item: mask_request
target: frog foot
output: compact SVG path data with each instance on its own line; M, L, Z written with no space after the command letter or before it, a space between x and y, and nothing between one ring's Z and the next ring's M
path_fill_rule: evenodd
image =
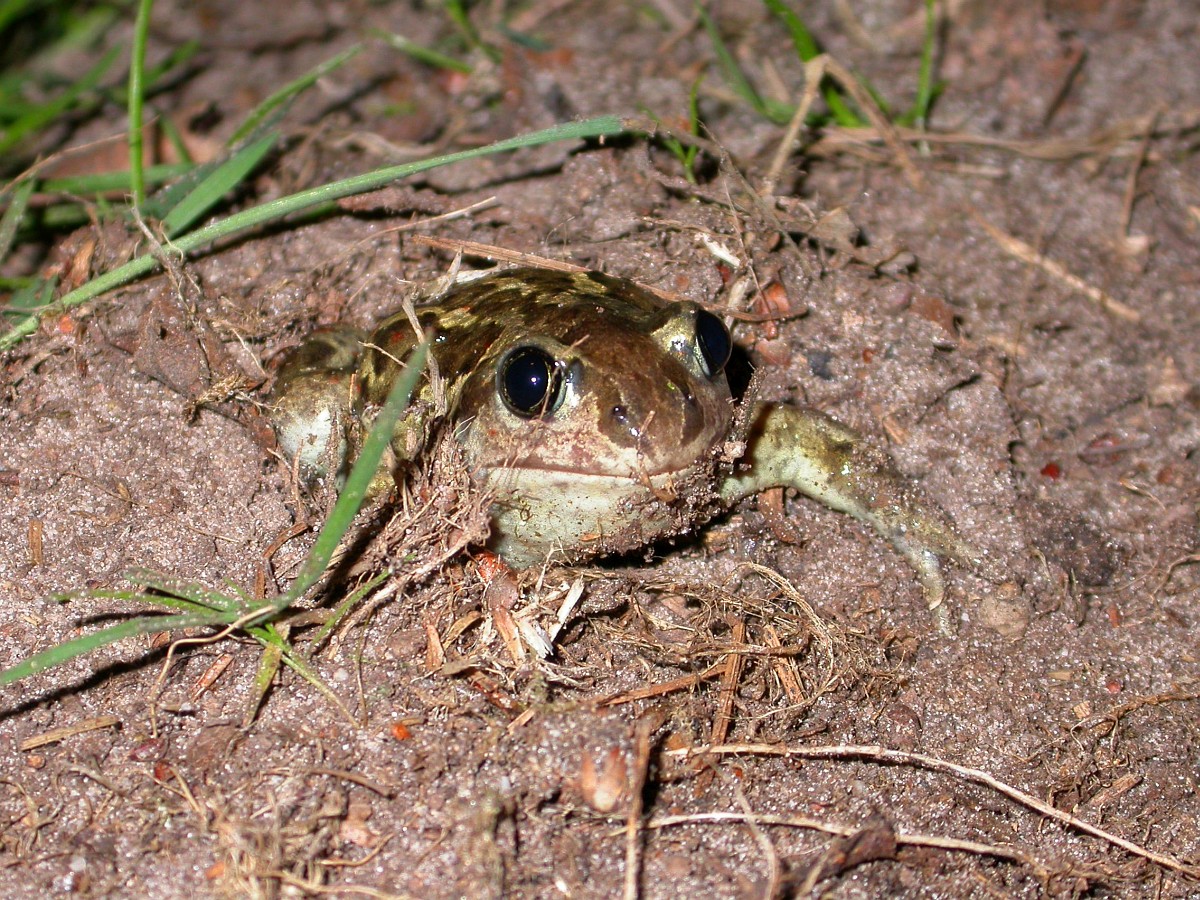
M325 476L330 473L339 476L349 454L349 421L353 414L351 396L364 335L348 329L328 329L314 334L285 357L279 371L271 398L271 413L280 449L289 460L297 460L306 480Z
M729 503L771 487L791 487L827 506L869 524L895 548L915 570L929 608L940 631L950 637L955 627L946 604L942 559L950 559L974 569L980 555L959 536L942 510L924 501L910 481L896 471L890 457L849 428L820 413L784 405L764 404L756 411L743 463L749 466L735 472L721 485L721 498Z

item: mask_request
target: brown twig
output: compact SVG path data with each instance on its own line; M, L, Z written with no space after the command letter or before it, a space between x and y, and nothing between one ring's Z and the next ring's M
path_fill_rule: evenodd
M64 726L53 728L40 734L26 739L19 744L18 749L24 752L61 741L76 735L118 726L121 720L117 716L105 715L86 719Z
M921 191L924 187L924 179L911 157L909 150L896 127L881 110L875 100L854 75L833 57L824 56L814 58L806 67L806 76L810 65L820 59L825 59L824 68L830 77L840 84L864 113L887 147L898 167L902 170L913 189Z
M733 755L740 754L765 755L807 759L849 759L896 765L909 765L956 776L990 788L1016 802L1074 830L1082 832L1161 866L1200 880L1200 865L1190 864L1168 854L1159 853L1118 836L1058 809L1004 782L982 770L964 766L924 754L894 750L878 746L846 745L824 745L800 747L766 744L730 744L668 752L672 753Z
M684 676L665 682L630 691L620 693L600 700L598 706L609 707L667 694L677 691L690 689L711 678L724 673L727 663L723 660L710 666L702 672L692 675Z
M509 249L500 246L473 241L443 238L418 234L414 234L411 238L412 242L433 248L494 261L511 263L516 265L533 266L559 272L580 273L588 271L585 267L537 255Z
M1052 868L1047 864L1019 850L985 843L918 833L897 832L895 836L897 844L934 848L969 853L1003 859L1027 866L1039 877L1053 874ZM753 820L760 826L777 826L806 829L844 838L851 836L861 829L857 826L836 824L801 816L754 813ZM731 822L744 823L748 817L745 812L710 812L706 813L672 815L654 819L643 825L648 830L690 824ZM1072 865L1071 872L1078 872L1078 867Z
M727 738L732 722L732 715L736 693L745 665L745 656L737 652L730 652L726 657L719 693L718 708L713 722L710 743L721 744ZM743 620L733 622L732 643L735 647L745 645L746 626Z
M940 133L895 127L894 132L900 140L911 143L922 142L932 145L974 146L1005 151L1029 158L1047 161L1061 161L1097 155L1116 155L1116 150L1136 138L1142 138L1154 124L1154 113L1124 121L1089 136L1078 138L1054 138L1032 141L1009 140L960 132ZM810 153L828 153L845 147L860 146L882 140L882 135L873 128L839 128L834 126L827 129L820 140L808 148ZM1150 132L1151 137L1163 136L1200 127L1200 106L1158 116L1159 125ZM1134 147L1126 155L1137 152Z
M635 762L629 787L630 793L629 808L626 819L625 866L623 896L624 900L636 900L639 894L639 881L641 869L641 850L640 831L643 812L643 794L649 771L651 746L650 738L658 723L657 716L643 715L637 722L635 734Z
M770 197L774 195L780 177L810 110L815 101L820 84L825 74L825 55L820 55L805 64L805 82L802 97L778 145L767 173L763 180L759 193L764 197Z
M1130 227L1137 194L1137 184L1139 175L1145 165L1150 144L1153 137L1158 117L1160 113L1156 110L1150 119L1138 147L1138 151L1128 174L1122 204L1121 221L1118 236L1124 240L1128 240Z
M796 670L796 662L794 658L782 656L771 658L771 665L779 682L791 703L796 706L800 706L810 701L805 696L803 688ZM776 628L768 623L763 625L764 642L769 649L778 650L784 650L783 645Z
M1115 299L1105 292L1091 285L1072 273L1059 263L1045 256L1028 244L1001 230L973 211L973 216L978 223L1001 248L1018 259L1037 267L1069 288L1082 294L1109 312L1129 322L1139 322L1142 318L1137 311Z

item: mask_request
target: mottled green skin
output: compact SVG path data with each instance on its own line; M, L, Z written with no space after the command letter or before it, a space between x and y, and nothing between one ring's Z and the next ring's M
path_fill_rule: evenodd
M515 566L530 566L552 558L571 560L631 549L688 529L741 498L768 487L789 486L872 525L908 559L920 577L928 603L946 629L940 556L966 560L972 556L939 510L922 502L911 485L894 471L887 456L824 414L783 405L761 405L738 417L724 373L708 373L696 342L696 305L665 302L632 283L596 273L569 274L519 268L451 289L436 305L416 311L423 331L433 335L432 355L444 389L441 398L428 378L393 437L391 467L399 471L424 448L434 425L446 420L455 430L475 479L493 497L491 546ZM314 476L345 467L418 338L408 315L400 313L383 322L369 338L351 331L320 332L284 364L273 396L281 447ZM515 416L499 398L496 370L510 349L537 346L557 360L565 383L563 404L549 415Z

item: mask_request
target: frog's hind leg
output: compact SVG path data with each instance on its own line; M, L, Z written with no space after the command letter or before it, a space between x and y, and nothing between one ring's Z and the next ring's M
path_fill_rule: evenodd
M947 634L953 630L945 603L945 584L939 559L948 558L971 565L978 554L961 539L941 509L922 500L914 486L896 470L887 454L869 444L853 430L818 412L782 405L764 405L757 413L746 456L751 468L734 474L722 485L721 494L729 502L770 487L785 486L794 488L836 510L849 514L873 526L913 567L921 583L926 601L940 629Z
M299 460L302 475L310 480L332 473L340 475L350 451L348 429L355 412L353 394L365 335L350 329L328 329L314 334L284 358L270 400L270 411L280 448L289 460Z

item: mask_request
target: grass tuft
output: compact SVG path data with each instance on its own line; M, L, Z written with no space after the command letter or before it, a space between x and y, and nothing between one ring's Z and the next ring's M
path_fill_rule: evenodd
M617 116L602 116L587 120L555 126L544 130L500 141L487 146L375 170L371 172L312 188L243 210L174 239L172 243L179 252L186 254L206 248L216 241L267 224L281 222L298 212L310 213L333 210L335 201L384 187L399 179L448 164L479 158L493 154L565 140L612 136L625 132L624 122ZM159 262L153 253L146 253L89 281L52 303L54 311L61 312L78 306L156 269ZM36 330L37 323L36 319L22 321L0 337L0 352L12 348Z
M422 343L414 350L362 446L361 452L328 518L295 581L285 593L261 600L252 600L243 590L221 591L194 584L182 584L155 573L133 573L129 579L137 588L132 591L97 591L63 599L120 599L178 611L172 615L141 616L52 647L0 672L0 685L11 684L128 637L191 628L219 628L246 632L265 646L275 646L283 661L311 680L313 672L307 663L273 626L282 613L319 583L330 565L336 550L358 512L399 419L407 407L424 368L429 345ZM360 598L366 594L362 589L354 595Z
M854 76L877 106L895 122L924 128L932 105L940 91L940 86L933 81L933 68L937 39L937 0L925 0L925 27L915 100L911 108L900 115L892 114L879 92L868 82L858 76ZM787 124L795 110L790 104L764 97L757 91L727 46L715 22L705 8L697 1L697 13L713 46L717 62L729 87L759 115L776 124ZM809 125L820 126L830 120L845 128L862 128L870 125L869 120L834 80L825 77L821 85L821 94L829 111L828 117L815 114L809 118ZM784 0L761 0L767 10L784 24L791 38L795 51L802 62L807 63L822 53L818 43L800 16L793 11Z

